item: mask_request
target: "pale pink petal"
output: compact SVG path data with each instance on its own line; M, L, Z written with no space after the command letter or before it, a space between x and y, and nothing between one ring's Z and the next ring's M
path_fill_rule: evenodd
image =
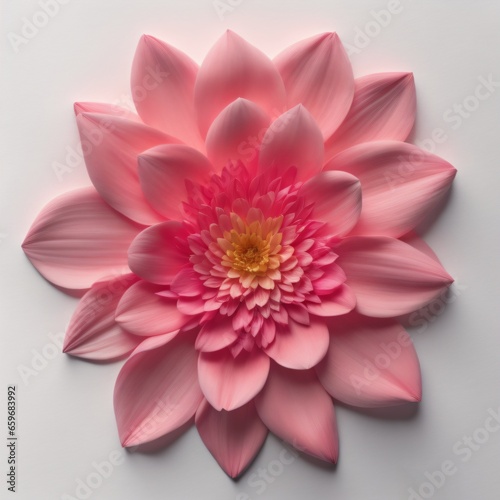
M238 335L235 331L232 324L232 318L226 316L218 315L202 327L197 337L195 346L198 350L206 352L218 351L232 344L238 339Z
M276 119L270 126L263 139L259 159L259 168L261 172L272 169L274 174L278 176L282 174L292 166L298 167L298 180L306 180L320 172L323 165L324 151L323 140L321 132L310 113L303 106L299 104Z
M230 349L224 349L216 352L201 352L199 356L198 371L200 386L206 398L213 407L218 410L224 409L230 411L242 406L255 397L265 384L269 370L270 360L260 349L253 349L250 353L244 350L234 359Z
M328 462L336 462L338 457L338 439L335 412L332 400L318 380L314 370L291 370L272 363L267 383L255 401L258 414L268 429L282 439L290 443L299 450Z
M124 294L117 306L115 318L116 322L124 329L138 336L149 336L160 335L168 333L177 334L178 331L192 319L178 312L176 301L160 296L156 293L163 288L161 286L155 285L142 281L140 281L129 288Z
M310 314L312 314L323 317L328 317L342 315L351 311L356 305L356 297L350 288L346 285L340 285L332 294L321 296L321 303L316 303L308 302L306 306Z
M74 102L74 111L76 116L82 113L94 113L105 114L123 118L134 121L141 122L140 117L135 113L127 109L120 106L106 103L90 102Z
M273 60L276 65L283 79L287 93L287 103L290 108L301 103L306 107L313 116L321 129L325 140L331 136L342 122L349 111L354 93L354 82L351 64L339 38L336 33L324 33L301 41L286 49Z
M280 365L289 368L303 370L315 366L322 358L325 354L328 348L329 336L328 329L323 319L314 317L310 317L310 326L300 324L290 319L287 328L277 329L274 341L264 351Z
M358 312L368 316L379 317L388 317L402 315L418 309L439 295L453 280L438 262L409 245L399 240L387 237L348 237L334 251L340 255L337 262L347 274L347 283L356 295Z
M301 188L299 193L304 196L308 203L314 203L313 219L327 223L327 231L332 236L342 236L348 233L357 223L361 212L362 203L361 186L360 181L354 176L346 172L336 171L328 171L317 174L306 182Z
M107 277L114 277L129 271L127 253L129 245L142 228L109 207L93 188L83 188L61 195L44 207L33 223L22 245L24 251L32 263L45 278L60 287L77 290L90 288L93 283Z
M220 411L215 410L205 399L196 412L196 425L199 433L204 443L222 468L230 477L235 478L245 470L255 457L263 445L268 433L267 429L258 416L253 401L230 412L224 410Z
M143 35L139 42L133 62L131 78L132 97L139 114L145 123L179 139L197 149L203 150L203 142L198 131L194 101L194 87L198 69L198 65L184 53L172 46L151 36Z
M328 353L316 368L321 383L334 398L347 404L360 407L378 407L398 405L403 403L421 401L421 378L419 364L411 339L402 326L396 320L367 318L355 313L333 319L330 324L331 336Z
M281 113L285 106L285 91L282 79L273 63L266 55L229 29L216 43L207 54L199 70L195 86L195 104L198 114L198 121L201 132L204 136L215 118L228 104L240 97L250 100L262 107L267 114L274 116Z
M81 141L81 145L90 179L103 199L114 208L131 219L142 224L151 224L164 219L148 204L140 187L137 166L137 158L140 153L157 145L179 141L157 130L137 122L120 117L105 114L91 113L80 113L77 118Z
M169 221L149 227L138 235L132 243L129 250L129 265L131 270L140 277L152 283L166 285L170 284L178 273L189 261L189 256L186 241L187 234L182 224L176 221Z
M416 109L416 97L413 73L381 73L368 75L355 80L355 91L352 105L346 118L336 132L325 144L326 155L328 159L338 152L357 144L364 142L387 139L398 140L402 141L406 140L414 124Z
M379 141L355 146L338 154L325 165L325 170L342 170L350 173L360 179L363 196L363 205L359 221L352 234L369 235L382 235L398 237L412 230L431 213L449 188L456 174L455 168L446 161L411 144L394 141Z
M399 238L402 241L410 245L428 256L436 261L441 264L440 260L434 251L419 235L412 231Z
M114 405L120 440L123 446L129 447L151 441L179 428L193 417L203 397L198 383L197 368L197 353L193 346L194 334L185 332L171 340L167 338L166 343L162 337L150 337L141 344L125 363L118 375L114 392Z
M132 352L142 340L135 336L125 331L116 323L114 317L116 307L124 292L138 280L133 274L127 274L110 280L95 283L87 293L80 300L73 314L66 332L63 348L63 352L79 357L99 361L109 361L118 359Z
M229 161L241 161L251 173L255 173L257 166L257 161L262 139L270 123L270 118L259 106L251 101L242 98L238 98L221 111L215 119L207 132L206 143L207 155L219 173Z
M189 183L206 183L213 169L211 164L203 154L193 148L183 145L169 144L155 147L140 154L138 158L138 171L140 184L146 199L155 210L166 218L180 220L185 216L183 210L182 203L187 201Z

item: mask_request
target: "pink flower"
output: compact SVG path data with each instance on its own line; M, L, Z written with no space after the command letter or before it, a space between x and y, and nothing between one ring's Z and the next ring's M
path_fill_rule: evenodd
M178 430L194 418L202 439L223 469L234 478L248 466L264 442L268 429L306 453L330 462L337 461L338 443L333 400L359 407L377 407L421 400L420 368L411 340L396 318L416 310L437 297L452 281L430 249L412 231L430 216L455 176L455 169L445 161L406 142L415 117L415 87L411 73L382 73L353 79L350 63L336 34L324 34L296 43L272 60L230 30L211 49L200 67L182 52L150 36L141 38L132 68L132 90L138 114L107 104L77 103L75 107L87 168L93 186L61 195L42 210L22 245L31 262L46 279L66 291L85 291L69 325L64 350L75 356L96 360L112 360L128 356L117 379L113 401L122 446L136 446Z

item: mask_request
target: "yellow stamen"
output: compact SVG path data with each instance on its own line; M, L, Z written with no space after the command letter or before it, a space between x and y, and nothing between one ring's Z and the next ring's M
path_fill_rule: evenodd
M238 234L235 230L231 230L231 234L232 250L227 251L227 255L231 259L233 269L243 271L254 273L265 273L268 267L270 248L270 235L264 240L259 234L253 233Z
M268 272L274 272L279 266L278 255L281 249L282 234L278 232L282 222L282 217L260 220L254 220L250 223L246 223L237 215L233 213L230 218L234 229L224 232L224 238L218 238L219 247L224 253L221 264L225 267L229 268L228 273L229 278L239 276L242 280L246 277L257 276L264 277Z

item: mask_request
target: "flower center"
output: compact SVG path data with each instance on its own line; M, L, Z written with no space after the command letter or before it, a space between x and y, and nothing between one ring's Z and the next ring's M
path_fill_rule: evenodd
M231 225L226 227L222 233L222 237L217 238L217 244L219 248L222 268L226 270L226 277L230 280L236 279L245 288L255 288L259 285L268 289L274 288L274 281L280 278L279 270L283 248L281 244L283 236L280 230L283 218L281 217L265 219L260 210L252 212L257 220L246 221L234 213L231 213L229 218ZM233 294L238 290L243 291L237 287L233 290Z
M251 233L240 234L233 230L230 233L232 248L225 253L232 264L232 269L254 273L265 272L267 269L269 261L270 243L269 235L264 240L259 234Z

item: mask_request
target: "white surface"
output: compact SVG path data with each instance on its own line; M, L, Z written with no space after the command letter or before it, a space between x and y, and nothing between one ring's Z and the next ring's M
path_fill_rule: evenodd
M409 488L417 489L447 460L455 466L439 488L420 490L428 498L452 500L496 500L500 489L500 433L490 426L490 431L482 431L491 410L500 411L500 327L498 313L499 200L500 86L466 118L445 122L448 110L473 95L481 77L500 82L500 5L499 1L401 0L398 14L351 57L356 76L376 71L407 70L415 72L418 97L418 117L413 140L431 139L434 128L443 129L447 139L434 150L457 167L458 173L449 203L424 235L458 283L452 301L443 313L439 304L412 333L421 362L425 395L417 411L358 412L340 407L337 412L341 446L339 465L333 470L301 457L291 460L280 441L270 435L260 455L239 482L229 480L208 453L193 427L166 450L153 454L127 454L106 478L96 476L93 463L108 460L111 453L120 449L112 407L112 384L121 364L93 365L56 353L49 335L63 332L76 303L43 280L25 258L19 245L39 209L54 196L88 182L82 161L59 180L53 169L54 162L64 163L68 147L75 148L78 138L71 105L76 99L127 103L130 65L139 36L146 32L170 42L201 62L206 50L229 27L272 56L296 40L324 31L337 31L345 43L354 46L356 34L368 27L369 34L376 34L373 12L388 8L388 0L222 1L235 6L220 19L211 0L148 1L70 0L16 53L9 34L20 35L24 17L31 19L42 9L37 1L2 1L0 36L1 163L0 232L2 331L0 436L6 434L6 385L14 382L18 387L18 493L8 493L4 482L0 486L0 498L55 500L85 497L77 488L79 479L100 485L86 493L91 500L173 499L177 500L334 498L344 500L404 500L410 497ZM7 452L2 443L0 471L7 471ZM483 443L466 445L463 438L471 435ZM24 380L19 371L28 368L36 372Z

